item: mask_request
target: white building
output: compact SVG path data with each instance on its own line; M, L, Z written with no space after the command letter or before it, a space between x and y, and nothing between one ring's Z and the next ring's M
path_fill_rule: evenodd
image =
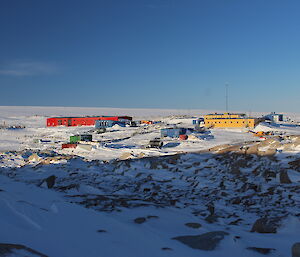
M277 122L282 122L283 120L283 114L278 114L274 112L272 112L272 113L265 116L266 119L276 123Z

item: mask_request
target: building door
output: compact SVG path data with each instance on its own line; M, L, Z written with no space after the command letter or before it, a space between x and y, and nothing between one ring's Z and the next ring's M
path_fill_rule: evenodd
M68 126L72 126L72 119L68 119Z

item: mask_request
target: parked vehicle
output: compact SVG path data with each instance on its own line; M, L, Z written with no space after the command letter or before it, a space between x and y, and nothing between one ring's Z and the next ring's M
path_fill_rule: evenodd
M161 148L163 146L163 142L160 140L162 139L156 138L151 140L150 139L148 147L151 148Z

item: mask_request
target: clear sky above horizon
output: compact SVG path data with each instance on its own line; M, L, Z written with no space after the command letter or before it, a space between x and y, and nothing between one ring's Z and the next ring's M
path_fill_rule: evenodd
M225 109L225 83L229 84L229 110L254 111L281 111L299 112L300 78L300 1L280 0L100 0L0 0L0 90L0 105L71 106L102 107L198 109Z

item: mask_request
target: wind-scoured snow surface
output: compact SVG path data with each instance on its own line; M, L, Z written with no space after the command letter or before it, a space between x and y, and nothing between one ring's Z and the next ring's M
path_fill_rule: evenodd
M244 130L212 130L193 140L181 141L174 139L164 139L165 146L160 149L144 148L148 141L160 135L159 129L174 124L184 127L192 127L192 118L209 112L198 110L181 111L175 110L86 108L42 107L0 107L0 124L13 125L26 125L25 129L14 130L0 129L0 256L40 256L63 257L74 256L109 257L198 256L219 257L262 256L266 254L279 257L291 256L291 246L300 240L300 189L299 185L300 177L300 129L297 125L260 124L256 131L274 131L283 135L265 143L253 142L259 140ZM46 116L131 115L138 119L162 120L161 124L132 128L115 127L100 135L92 134L96 142L91 151L77 150L61 150L61 144L68 141L70 135L89 131L93 127L67 128L63 127L45 128ZM205 152L210 148L224 144L236 146L237 151L219 153ZM251 148L254 143L263 154L247 154L240 149L247 144ZM252 225L261 217L266 224L257 228ZM130 154L131 159L120 160L124 153ZM38 153L38 159L29 160L33 153ZM296 122L299 115L289 114ZM48 142L37 142L40 138Z

